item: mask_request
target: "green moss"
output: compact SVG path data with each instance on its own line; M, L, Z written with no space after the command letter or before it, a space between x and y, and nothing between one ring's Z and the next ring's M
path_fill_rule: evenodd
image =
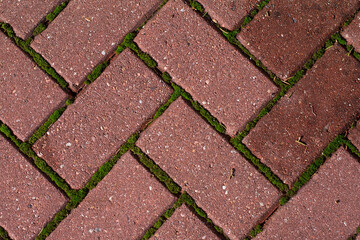
M170 192L176 195L179 195L181 191L181 187L174 182L168 175L165 171L164 171L152 160L136 146L132 146L131 150L135 155L141 164L143 164L149 171L155 175L160 182L164 183Z
M32 49L29 44L30 44L30 41L25 41L17 37L14 32L12 28L9 24L5 23L1 23L1 28L5 34L13 40L17 46L21 49L32 58L35 63L44 71L49 75L64 89L69 92L73 92L68 88L68 83L59 75L43 57Z
M37 25L32 34L34 36L38 35L39 34L44 31L47 27L45 24L46 23L39 23L41 24Z
M323 155L315 159L314 163L308 166L306 170L302 173L291 189L280 199L280 205L283 205L287 203L289 199L297 193L299 189L303 186L310 180L313 175L321 166L325 162L326 158L330 158L333 153L339 148L346 143L346 142L345 138L343 134L340 134L331 142L329 144L323 151Z
M156 231L160 228L165 221L170 218L177 208L181 206L183 204L183 200L181 196L177 199L177 200L172 206L171 208L167 209L165 213L161 216L159 218L152 227L147 230L142 240L146 240L152 237Z
M249 235L253 238L257 236L255 235L258 235L263 230L261 225L259 224L253 228L250 232Z
M4 228L0 227L0 236L1 240L11 240L7 232Z
M66 109L66 107L61 107L63 108L58 109L52 114L50 116L46 122L39 128L36 131L30 138L28 142L32 145L40 138L45 134L51 125L57 121Z
M189 3L192 8L202 13L206 12L205 11L205 8L198 2L194 0L189 0Z
M52 22L59 14L59 13L63 11L63 10L68 4L70 0L67 0L63 2L55 8L53 12L49 13L46 17L46 19L48 22Z
M108 67L110 63L109 61L105 61L105 62L98 64L93 70L87 77L88 81L85 83L88 84L92 82L98 78L104 70Z

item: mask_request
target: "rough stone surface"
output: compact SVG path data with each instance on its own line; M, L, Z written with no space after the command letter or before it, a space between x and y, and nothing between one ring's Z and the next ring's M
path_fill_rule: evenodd
M318 60L313 67L274 107L266 116L262 118L243 141L253 153L286 183L291 185L306 168L310 164L318 157L326 146L339 134L346 130L360 113L360 82L358 81L360 69L360 64L355 58L348 56L346 51L337 44L326 51L325 55Z
M11 41L11 40L2 33L0 33L0 47L1 51L0 58L0 120L9 126L17 137L23 141L27 140L34 132L37 128L41 126L54 111L59 108L64 106L68 95L47 75L41 70L16 46Z
M326 162L312 178L287 204L282 207L270 218L269 222L265 224L264 229L256 239L258 240L283 239L347 239L354 234L360 221L360 163L342 148L341 148Z
M157 62L161 71L166 71L172 76L173 80L191 94L195 100L202 104L210 113L226 126L226 132L232 136L239 130L243 130L247 122L253 119L264 105L272 98L277 89L273 83L236 49L228 42L202 18L189 7L180 0L171 0L148 22L135 39L141 49L151 55Z
M296 71L301 69L306 62L325 42L332 34L340 28L341 24L357 10L360 6L360 1L356 0L341 1L335 0L324 1L318 0L273 0L255 16L254 20L247 25L238 35L238 39L247 49L267 67L279 77L285 79L291 77Z
M224 0L220 1L216 0L198 0L198 2L202 4L206 11L210 15L212 19L217 21L221 26L227 28L225 29L233 30L238 27L239 27L241 23L244 19L249 13L253 8L254 10L256 6L261 0Z
M167 209L171 207L175 200L174 196L150 173L132 157L130 153L126 153L116 164L110 172L86 197L80 204L57 228L47 239L51 240L66 239L72 240L87 239L141 239L145 233Z
M358 149L360 150L360 122L358 122L356 127L350 130L350 132L348 138L357 148Z
M24 156L19 152L0 134L0 167L1 171L0 178L0 226L4 228L12 239L17 240L25 240L34 239L41 230L65 204L66 199L59 190L58 190L34 167L30 164Z
M127 48L111 64L98 79L82 92L75 101L49 130L46 135L36 142L34 149L50 166L74 188L79 189L85 184L100 166L108 160L131 135L141 128L151 118L158 108L170 98L171 91L169 87L139 59Z
M17 36L23 39L30 37L33 30L39 24L41 20L45 18L47 14L54 10L57 5L58 5L65 0L28 0L24 1L16 0L0 0L0 22L5 22L10 24L13 28Z
M108 1L89 0L91 1L75 0L70 2L66 8L49 26L41 35L36 37L31 46L42 55L56 70L61 75L68 81L72 90L77 91L81 87L87 76L93 69L97 65L103 61L114 52L118 44L120 44L126 34L132 31L147 19L163 0L154 0L118 1L114 0Z
M353 46L357 52L360 52L360 11L355 17L349 26L342 32L342 36L347 40L347 43Z
M238 239L243 237L259 222L272 211L280 196L279 192L248 162L209 125L180 98L171 104L169 108L144 131L136 144L168 174L177 183L194 198L196 202L218 226L222 227L226 235L233 239Z
M210 240L221 239L207 227L204 222L203 222L185 205L183 205L177 209L171 217L171 218L166 221L160 228L150 239L153 240L183 239L190 240L196 240L205 239Z

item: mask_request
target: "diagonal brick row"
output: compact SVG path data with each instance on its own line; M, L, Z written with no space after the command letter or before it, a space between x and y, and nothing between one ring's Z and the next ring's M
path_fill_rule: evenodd
M306 62L325 42L330 36L340 28L341 24L355 12L360 6L360 2L356 0L341 1L335 0L322 1L304 0L274 0L259 12L251 23L246 26L237 36L240 42L257 58L267 67L279 77L283 79L289 78L297 71L301 69Z
M67 181L72 188L79 189L83 187L100 166L112 157L120 147L132 134L141 129L146 122L151 119L157 109L169 99L171 91L156 75L127 48L113 62L96 81L83 91L76 99L74 104L70 105L59 119L40 140L36 142L33 148L59 175Z
M23 141L28 140L35 130L39 128L56 109L64 106L68 95L47 75L32 62L11 40L2 33L0 33L0 47L1 51L0 58L0 119L11 128L17 137Z
M19 152L0 134L0 167L1 171L0 178L0 226L4 228L12 239L17 240L24 240L33 239L38 235L41 230L65 204L67 199L62 193L58 190Z
M37 36L31 46L44 57L59 74L70 84L70 88L74 91L78 91L82 86L88 74L90 74L94 67L109 57L115 50L126 34L134 30L159 6L162 0L110 1L100 1L94 0L90 1L72 0L68 5L41 35Z
M355 233L360 221L360 210L359 206L360 198L359 192L360 188L360 162L342 148L340 148L319 170L312 178L309 183L302 188L288 203L277 211L264 226L264 231L254 239L260 240L283 239L325 239L347 239Z
M177 99L170 107L143 132L136 144L166 172L178 184L194 198L196 202L218 226L222 227L226 235L233 239L243 238L254 226L268 216L277 204L281 193L273 186L248 162L236 151L224 139L181 99Z
M325 53L306 74L278 103L267 115L260 120L256 126L244 140L249 149L277 174L285 183L292 185L303 171L318 157L326 146L339 134L345 131L357 118L360 114L360 83L357 79L360 71L360 62L348 55L346 51L336 44Z
M226 126L226 132L233 137L238 131L243 129L248 121L252 120L274 95L277 89L268 78L237 50L190 8L180 0L171 0L148 22L135 39L141 49L151 55L157 62L161 71L167 71L172 77L174 82L180 85L188 92L215 117Z
M174 196L156 179L140 165L130 153L126 153L119 160L110 172L86 197L80 204L59 226L48 238L50 240L69 239L67 240L108 239L140 239L145 233L166 210L171 207L175 200Z

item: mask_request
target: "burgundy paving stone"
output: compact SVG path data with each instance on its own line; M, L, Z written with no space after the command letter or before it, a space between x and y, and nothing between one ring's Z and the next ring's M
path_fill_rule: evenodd
M348 44L352 45L358 53L359 51L360 53L360 11L355 17L349 26L342 32L342 36L347 39Z
M59 190L58 190L34 167L28 162L26 158L17 151L4 137L0 135L0 166L1 170L0 179L0 226L5 229L13 240L25 240L34 239L41 230L64 205L66 203L66 199Z
M41 20L45 18L47 14L54 10L56 6L60 4L64 0L27 0L23 1L19 0L0 0L0 22L5 22L10 24L13 28L17 36L23 39L30 37L33 30L39 24Z
M144 125L148 119L152 117L156 110L170 98L171 91L169 87L139 59L127 49L118 56L98 79L82 92L76 100L49 130L34 146L34 150L47 161L49 165L73 187L77 189L83 187L97 169L112 156L127 139Z
M337 44L325 52L324 56L317 61L313 67L274 107L266 116L259 121L255 128L250 131L249 135L243 141L253 153L286 183L292 185L298 177L321 153L326 146L339 134L346 130L360 113L360 84L357 80L360 72L360 63L354 58L348 55L343 48ZM296 141L300 139L300 143Z
M356 0L341 1L335 0L322 1L318 0L294 0L290 1L286 0L273 0L255 16L254 20L247 25L237 36L239 41L257 58L267 67L279 77L285 79L291 77L296 71L301 69L306 62L325 42L334 32L338 30L342 23L356 11L360 6L360 1Z
M74 211L63 221L59 225L49 237L50 240L69 239L140 239L145 233L167 209L171 207L175 200L174 196L150 173L132 157L130 153L126 153L116 164L110 172L86 197Z
M258 240L283 239L347 239L355 233L360 221L360 163L341 147L319 170L305 186L285 205L276 212L265 225L264 229L256 239Z
M356 127L350 130L350 132L348 138L357 148L358 149L360 150L360 122L358 122Z
M253 8L254 9L261 0L225 0L221 1L215 0L198 0L203 6L208 14L222 26L230 30L234 30L235 28L239 27L240 24Z
M89 0L91 1L75 0L70 2L66 9L58 16L40 36L36 37L31 46L43 56L56 70L61 75L68 81L72 90L77 91L83 84L87 76L93 69L97 65L108 57L116 48L121 42L127 33L131 32L149 17L156 9L163 0L151 0L119 1L114 0L108 1Z
M277 205L280 194L269 182L209 125L180 98L171 104L169 108L144 131L136 144L165 171L176 182L195 199L196 203L201 207L216 224L223 228L225 233L232 239L238 239L243 237Z
M166 221L160 228L150 239L153 240L161 240L176 239L196 240L205 239L209 240L214 239L221 239L207 227L186 205L183 205L177 209L171 217L171 218Z
M1 51L0 58L0 119L11 128L17 137L23 141L28 139L38 127L40 127L55 110L65 105L66 100L68 96L52 79L41 70L18 48L2 33L0 33L0 47Z
M173 77L173 81L180 85L193 96L195 100L201 103L215 117L226 126L226 132L232 136L245 127L246 123L254 118L260 110L273 96L277 89L274 85L233 46L228 42L189 7L180 0L171 0L159 11L157 15L148 22L135 39L141 49L150 54L158 63L160 69L167 72Z

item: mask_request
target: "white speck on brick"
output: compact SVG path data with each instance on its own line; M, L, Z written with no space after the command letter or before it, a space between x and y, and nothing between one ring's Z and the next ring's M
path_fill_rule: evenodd
M152 186L149 186L149 190L151 191L152 190Z
M67 144L66 142L66 147L70 147L72 145L69 141Z
M104 50L100 53L105 56L106 52Z

